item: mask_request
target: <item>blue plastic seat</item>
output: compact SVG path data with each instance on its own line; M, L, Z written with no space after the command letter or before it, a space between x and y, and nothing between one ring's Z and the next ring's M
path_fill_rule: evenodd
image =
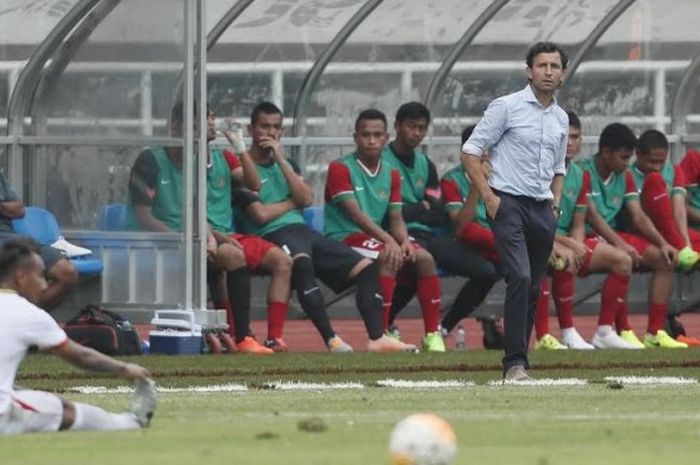
M121 231L126 230L127 206L126 204L110 204L103 207L100 217L100 228L105 231Z
M12 220L14 231L21 235L33 238L37 243L47 246L52 244L58 240L61 236L61 231L54 215L45 209L38 207L25 207L25 217ZM103 270L103 262L99 259L87 256L85 257L69 258L70 262L74 265L79 275L84 276L99 275Z
M303 215L307 225L312 229L322 234L324 233L324 208L319 206L311 206L313 207L308 207L303 210Z

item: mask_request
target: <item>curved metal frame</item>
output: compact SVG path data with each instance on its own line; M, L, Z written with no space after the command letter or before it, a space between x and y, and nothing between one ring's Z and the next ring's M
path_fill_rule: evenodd
M340 30L323 51L305 77L299 90L294 110L294 125L292 129L292 136L305 136L305 125L302 121L304 118L306 107L310 96L322 74L326 66L335 55L339 49L347 40L352 33L383 0L368 0L360 8ZM301 157L305 152L305 145L302 143L301 152Z
M253 2L253 0L240 0L234 4L216 24L207 35L207 51L209 51L218 41L221 36L226 30Z
M572 78L585 56L597 43L602 36L609 28L636 0L620 0L596 26L586 38L574 57L570 61L567 70L566 80L562 84Z
M425 104L428 109L432 110L438 91L444 83L451 70L463 52L466 47L470 45L478 34L485 26L510 0L494 0L479 16L469 27L462 36L451 49L434 75L430 82L426 96L424 100Z
M36 101L42 97L53 85L58 76L62 73L80 48L89 37L95 29L104 19L122 0L100 0L100 3L93 8L76 27L72 30L70 34L56 50L50 62L42 71L37 88L34 95L29 101L33 105L32 100Z
M34 95L41 75L41 71L58 46L73 29L94 7L101 0L80 0L58 23L51 31L34 52L20 73L12 94L8 107L8 135L15 136L24 135L24 119L28 106ZM22 168L19 143L14 142L11 147L9 154L9 179L18 191L19 196L23 195Z
M673 162L679 162L684 153L683 144L683 137L686 131L686 121L690 108L691 100L696 91L695 84L700 72L700 51L694 57L683 75L681 80L674 100L671 114L672 134L678 135L678 142L674 144L673 157Z

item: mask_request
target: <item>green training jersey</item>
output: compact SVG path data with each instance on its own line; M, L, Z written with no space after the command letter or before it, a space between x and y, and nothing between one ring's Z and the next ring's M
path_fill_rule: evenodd
M259 176L261 185L258 195L260 202L264 204L278 203L293 198L288 184L280 167L274 160L272 164L266 165L256 164L256 168ZM287 212L263 225L255 223L244 211L236 208L236 218L237 224L244 233L260 236L271 233L285 226L293 224L305 224L303 216L300 210L294 209ZM293 168L291 161L286 162Z
M382 159L399 171L401 182L401 191L402 201L406 203L421 203L425 198L426 188L429 176L429 162L427 156L419 150L414 150L414 165L411 167L403 163L396 155L391 148L390 144L386 144L382 154ZM432 232L432 229L427 225L417 222L407 222L407 229L415 229Z
M629 171L625 171L621 173L611 173L607 179L602 179L598 173L595 163L595 156L587 160L580 162L579 166L590 173L591 191L590 197L593 202L598 212L602 217L613 229L617 229L617 217L620 211L627 201L640 199L634 179Z
M567 173L564 180L561 196L560 203L561 212L558 220L556 234L569 236L574 216L577 213L585 213L587 210L587 198L590 191L590 174L575 163L570 163L567 169Z
M232 222L233 214L231 202L231 171L222 152L218 149L214 148L209 150L211 166L207 170L207 220L211 227L217 231L230 235L233 231Z
M155 171L151 173L154 177L148 180L140 179L137 184L143 184L140 188L147 192L152 215L171 229L175 231L180 231L182 222L182 190L183 184L181 168L173 164L166 152L165 148L155 146L150 148L139 157L140 159L145 155L152 154L156 164ZM127 216L127 228L134 230L143 229L133 212L133 194L131 191Z
M448 211L453 211L461 209L469 194L471 187L471 182L462 165L460 164L446 172L441 181L441 190L446 207ZM479 198L477 202L475 221L483 227L490 228L488 220L486 207L483 199Z
M360 162L356 153L352 153L330 164L328 172L325 194L326 201L324 211L325 225L324 232L329 237L337 240L341 240L354 233L363 231L345 212L342 202L353 198L358 202L360 209L378 225L385 225L389 210L401 210L401 185L399 172L389 164L380 159L376 172L372 173Z

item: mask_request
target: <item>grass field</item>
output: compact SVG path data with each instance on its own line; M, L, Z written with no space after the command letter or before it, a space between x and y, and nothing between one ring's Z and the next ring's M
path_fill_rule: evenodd
M161 388L170 388L159 394L160 405L150 430L114 434L96 433L73 433L33 435L0 439L1 464L60 464L65 463L142 464L241 463L298 465L307 464L389 464L386 448L391 427L401 418L413 412L430 411L442 415L454 426L459 442L457 464L530 464L535 465L696 463L700 448L700 387L699 383L700 350L571 353L534 353L532 374L540 378L576 378L587 384L563 386L504 386L488 384L499 379L499 353L482 351L386 356L359 353L346 356L323 354L285 354L264 358L244 356L142 357L137 360L152 370ZM118 387L122 382L77 371L48 356L34 355L26 360L17 380L20 385L65 393L70 398L122 411L128 403L129 393L79 394L73 389L80 386ZM386 379L460 381L464 387L396 388L383 386ZM654 384L610 383L607 376L684 377L687 384ZM234 392L192 392L191 386L226 386L242 389ZM285 390L283 382L320 383L311 390ZM350 389L325 389L334 383L354 383Z

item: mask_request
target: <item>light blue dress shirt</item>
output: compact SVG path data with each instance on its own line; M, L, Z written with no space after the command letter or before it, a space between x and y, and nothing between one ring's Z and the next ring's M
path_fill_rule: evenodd
M551 184L555 174L566 174L565 161L569 124L566 112L553 100L547 108L541 106L529 85L522 90L499 98L491 102L471 136L461 148L464 153L481 157L484 153L489 152L492 169L489 184L493 189L512 194L541 200L552 199Z

